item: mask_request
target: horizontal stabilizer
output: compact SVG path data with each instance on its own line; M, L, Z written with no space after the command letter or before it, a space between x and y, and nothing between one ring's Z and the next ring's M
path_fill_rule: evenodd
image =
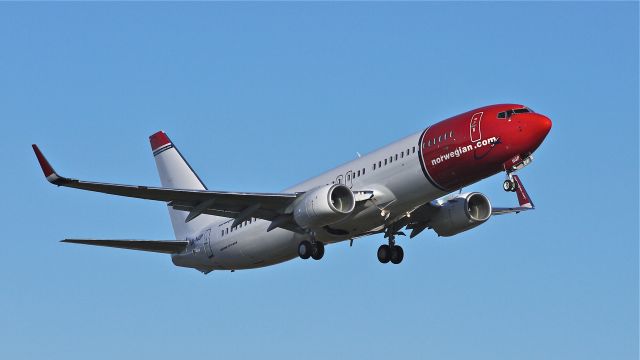
M172 254L182 252L186 247L188 243L187 241L173 240L126 240L82 239L65 239L60 242L110 247L126 249L161 253Z

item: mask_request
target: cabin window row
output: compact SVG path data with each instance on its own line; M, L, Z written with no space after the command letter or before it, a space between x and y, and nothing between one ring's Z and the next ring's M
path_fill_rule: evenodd
M423 141L423 148L433 146L443 141L445 141L454 137L454 132L452 131L447 132L449 133L445 133L437 137L438 138L434 137L433 139L429 139L425 144Z
M349 182L361 176L364 176L366 172L365 173L365 168L360 169L362 170L352 170L348 172L347 173L345 177L347 182ZM339 183L343 183L342 179L342 175L340 175L337 180L331 182L331 184Z
M407 148L406 150L396 154L384 159L385 160L380 160L376 163L374 162L371 169L375 170L382 167L387 165L393 163L393 161L398 161L398 160L415 153L416 151L416 147L414 146L411 148Z

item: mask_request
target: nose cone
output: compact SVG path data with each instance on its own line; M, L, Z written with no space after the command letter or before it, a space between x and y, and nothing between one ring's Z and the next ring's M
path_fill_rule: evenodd
M530 114L532 115L528 122L528 127L530 134L531 139L535 150L544 140L550 131L552 125L552 121L548 117L541 114Z
M543 115L539 115L539 119L538 119L540 130L544 134L545 138L546 136L549 132L552 126L552 121L547 117Z

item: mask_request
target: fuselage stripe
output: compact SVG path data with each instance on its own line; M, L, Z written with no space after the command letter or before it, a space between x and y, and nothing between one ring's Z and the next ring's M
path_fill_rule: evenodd
M435 182L435 180L431 177L426 168L425 163L426 159L423 158L423 151L422 153L423 142L424 136L431 126L428 126L422 133L419 138L418 147L418 153L420 165L423 172L423 173L429 182L435 187L441 190L446 191L448 191L447 190Z
M171 143L168 144L158 149L153 152L153 155L156 156L169 149L174 148L173 144Z

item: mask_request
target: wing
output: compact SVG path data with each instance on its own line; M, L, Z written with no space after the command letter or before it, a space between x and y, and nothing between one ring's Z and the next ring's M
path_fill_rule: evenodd
M410 237L413 238L426 229L430 228L430 222L432 218L439 210L441 205L434 201L421 206L412 211L410 219L405 219L406 228L411 230ZM513 175L513 179L516 184L516 192L519 204L519 207L492 207L492 215L499 215L511 213L518 213L524 211L531 210L535 208L522 182L517 175ZM402 221L398 224L402 225Z
M516 184L516 190L515 190L518 200L520 207L500 207L492 208L492 215L499 215L511 213L518 213L522 211L532 210L536 208L535 207L521 181L517 175L513 175L513 180Z
M239 192L226 192L203 190L178 189L93 182L68 178L58 175L37 146L32 146L44 174L48 181L56 185L61 186L127 197L166 202L176 210L188 211L187 222L202 214L207 214L235 218L233 226L252 217L264 219L272 222L270 229L280 227L299 232L303 232L293 221L291 205L303 193L261 193Z
M183 252L188 243L187 241L173 240L108 240L86 239L66 239L61 241L61 242L82 244L100 246L117 248L153 252L160 253L173 254Z

